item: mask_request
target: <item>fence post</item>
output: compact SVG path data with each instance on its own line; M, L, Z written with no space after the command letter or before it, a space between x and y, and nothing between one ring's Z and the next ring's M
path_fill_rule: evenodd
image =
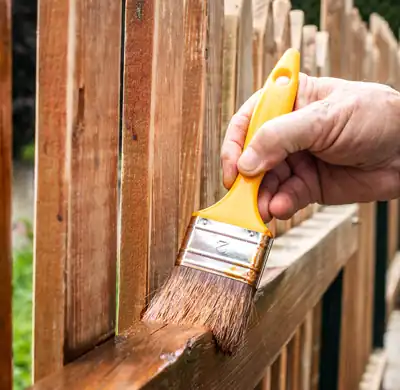
M0 388L6 390L12 390L12 289L11 284L12 264L11 241L11 185L12 175L11 152L12 133L11 84L11 0L0 0L0 249L0 362Z

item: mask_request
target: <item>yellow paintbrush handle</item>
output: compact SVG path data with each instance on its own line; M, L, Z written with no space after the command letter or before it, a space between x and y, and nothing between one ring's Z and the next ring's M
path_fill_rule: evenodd
M288 49L281 58L267 79L253 113L249 126L244 146L245 149L256 132L264 123L269 120L292 111L297 92L300 66L300 55L298 51L294 49ZM252 178L243 176L239 174L229 192L217 203L205 209L194 213L193 215L242 227L251 230L263 233L269 232L265 225L258 211L258 195L259 187L263 178L264 173ZM281 76L287 76L290 80L287 85L277 85L276 80Z

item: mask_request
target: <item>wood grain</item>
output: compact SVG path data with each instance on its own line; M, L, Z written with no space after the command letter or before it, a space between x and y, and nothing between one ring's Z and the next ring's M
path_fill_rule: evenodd
M104 344L84 357L37 384L33 389L80 389L86 386L108 388L130 386L137 389L159 389L164 387L171 389L217 388L234 390L254 388L265 373L265 368L272 363L304 317L315 305L339 271L357 250L358 225L351 223L357 212L357 205L336 207L327 207L321 212L276 240L257 297L256 304L259 320L249 331L245 345L233 357L225 357L215 352L211 334L203 329L178 328L171 325L161 327L139 326L132 335L127 334Z
M301 386L300 388L304 390L310 389L311 385L312 363L312 354L313 332L313 314L310 310L305 317L304 323L302 324L301 331Z
M206 63L205 108L204 112L203 144L200 207L203 208L210 206L220 199L219 187L222 180L221 174L220 153L221 114L222 94L222 62L224 27L224 0L207 1L208 12L207 10Z
M36 107L35 193L34 273L34 293L33 316L34 320L33 339L33 380L36 381L59 369L63 366L65 294L65 268L67 252L68 198L68 185L66 160L67 152L67 89L68 67L67 55L68 51L68 21L70 10L68 3L61 0L40 2L38 8L38 45L37 60L40 65L37 72Z
M328 32L324 31L319 31L316 35L316 59L317 73L319 77L327 77L331 75L330 66L329 49L329 45L330 37Z
M343 59L345 51L349 52L346 48L344 39L345 35L344 33L345 27L345 15L344 0L322 0L321 2L320 25L321 31L327 31L330 37L329 44L329 57L331 58L330 67L330 72L332 77L342 77L343 73Z
M253 0L253 80L253 90L255 91L261 88L265 82L276 61L276 49L275 42L273 38L273 27L272 0Z
M272 4L273 16L274 34L274 38L276 49L276 55L277 61L291 45L291 35L290 16L291 4L289 0L274 0ZM280 235L284 233L290 229L292 225L291 219L287 220L276 220L276 234Z
M302 360L301 357L301 332L299 328L293 336L289 343L287 347L287 388L290 390L301 390L300 383L301 379L300 374L300 365Z
M11 1L7 0L2 0L0 3L0 249L1 247L0 256L0 388L6 390L12 389L12 267L11 222L11 195L12 173L11 151L12 145L12 76L11 23Z
M312 358L311 373L310 384L309 388L312 390L318 390L319 388L320 359L321 339L322 310L322 303L321 301L314 307L312 315L313 316L312 321Z
M119 103L121 17L120 3L114 1L96 0L70 3L68 62L68 100L67 145L70 149L66 158L68 187L68 228L67 259L65 280L66 286L66 306L64 360L69 361L86 352L101 341L113 335L115 324L117 237L117 206Z
M253 31L252 16L252 0L224 0L224 28L223 51L222 99L222 117L220 138L221 146L225 136L227 127L232 117L240 106L251 94L253 90L252 47L252 35ZM220 198L227 192L221 181L220 186Z
M203 125L205 102L205 83L206 67L205 58L207 23L208 22L207 13L208 2L201 0L186 0L184 18L184 60L182 110L182 126L180 160L179 213L178 245L181 243L193 212L199 209L200 205L201 167L201 161L203 145Z
M275 390L286 390L287 384L287 367L288 353L287 348L288 347L284 346L281 351L278 357L272 365L271 368L271 388Z
M183 67L183 7L176 7L174 2L155 0L141 3L127 2L125 16L124 108L123 121L121 208L120 281L118 331L122 332L138 320L150 294L158 288L168 274L174 263L178 247L179 174L182 115Z

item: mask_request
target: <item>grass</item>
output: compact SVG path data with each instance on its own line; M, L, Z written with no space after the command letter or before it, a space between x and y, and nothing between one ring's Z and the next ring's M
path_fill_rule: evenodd
M31 357L32 335L32 291L33 263L32 230L29 223L23 222L27 227L27 241L14 249L13 256L13 346L14 380L14 390L26 389L31 384Z

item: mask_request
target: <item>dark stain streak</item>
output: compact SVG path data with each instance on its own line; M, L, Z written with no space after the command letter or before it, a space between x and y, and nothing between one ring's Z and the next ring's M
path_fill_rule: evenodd
M136 133L133 133L132 135L132 139L133 141L137 141L138 137Z
M74 142L76 142L77 141L80 134L83 133L85 125L84 123L85 103L85 90L84 86L83 86L79 88L78 93L78 105L76 117L75 122L73 129L73 133L72 137Z

